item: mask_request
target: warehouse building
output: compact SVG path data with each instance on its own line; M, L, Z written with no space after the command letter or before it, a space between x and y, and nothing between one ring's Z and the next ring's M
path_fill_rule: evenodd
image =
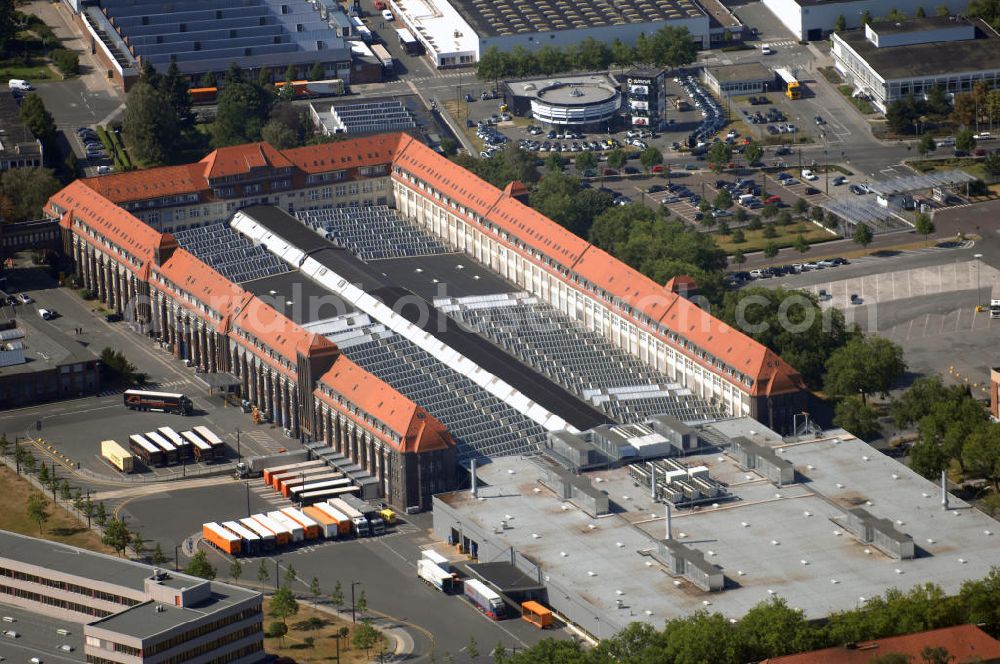
M920 98L935 87L952 94L970 92L980 80L993 89L1000 81L1000 35L982 20L953 17L929 17L898 22L878 22L859 29L832 35L832 54L836 69L850 85L867 96L878 110L884 113L892 102L911 95Z
M136 80L144 63L152 64L159 72L165 72L173 61L196 87L206 73L211 72L221 78L234 62L255 80L262 69L271 71L271 80L282 81L289 66L297 69L297 78L304 79L315 62L323 66L326 78L339 78L351 82L351 54L342 37L343 21L328 16L328 8L303 1L290 3L279 0L207 0L166 5L158 0L100 0L81 3L76 16L79 27L89 37L90 49L125 90Z
M546 127L561 127L592 131L609 131L621 104L621 94L614 79L604 73L542 79L534 79L508 82L504 84L509 94L505 95L514 114L523 117L531 117Z
M668 0L652 3L641 0L622 0L611 4L602 0L586 0L571 3L560 0L530 0L522 3L512 0L388 0L392 11L421 43L430 61L438 68L473 65L491 47L507 53L516 45L532 52L546 46L563 48L575 45L588 38L608 43L616 39L634 45L640 34L651 35L665 25L688 28L693 39L706 49L711 43L710 17L695 0ZM732 14L722 10L720 14L732 19ZM725 28L717 29L720 36Z
M649 468L649 462L577 472L548 457L499 459L477 469L472 489L434 497L434 534L474 560L506 561L517 571L540 584L539 600L597 638L608 638L636 620L660 628L665 621L706 610L736 621L755 605L777 596L812 620L854 608L892 588L905 589L928 582L940 585L948 595L956 593L966 579L983 579L1000 560L994 541L997 522L966 503L949 495L944 509L941 488L841 429L785 439L753 420L741 417L698 426L698 435L713 447L685 456L656 460L688 471L657 472L652 483L639 480L634 468ZM763 465L748 469L743 461L748 442L794 468L795 481L777 483ZM725 486L733 495L691 504L669 498L676 483L690 490L697 479ZM742 440L743 453L734 448Z
M0 530L0 603L59 621L68 634L83 633L83 652L87 662L107 664L178 662L197 664L225 661L239 664L264 661L262 599L261 593L176 572L167 572L144 564ZM46 638L56 643L61 637L54 631Z
M719 97L738 95L759 94L767 91L774 77L773 72L760 63L753 63L726 65L715 67L707 67L703 69L702 78L708 88Z
M915 16L918 9L923 8L927 15L934 14L937 7L944 6L953 14L965 13L968 3L963 0L945 0L941 2L929 2L925 0L764 0L764 4L780 22L800 40L821 40L833 32L839 17L844 17L846 29L862 28L862 19L866 12L874 19L885 16L895 10L909 17Z

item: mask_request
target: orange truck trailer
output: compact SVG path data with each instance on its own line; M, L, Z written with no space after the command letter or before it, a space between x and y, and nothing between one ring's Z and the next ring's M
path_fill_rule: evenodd
M203 538L211 544L225 553L232 555L238 555L241 551L241 538L215 522L203 523Z
M529 600L530 601L523 602L521 606L523 619L541 629L552 627L552 611L546 607L537 602Z
M278 547L287 545L292 540L292 535L291 531L276 523L265 514L254 514L251 518L258 522L266 530L272 532L275 536L275 542Z
M326 502L318 502L312 506L320 510L338 523L338 534L341 536L349 536L352 531L352 523L349 517L338 510Z
M307 506L302 508L302 512L318 523L323 536L327 539L333 539L337 537L339 533L339 522L335 519L320 509L315 506Z
M305 539L316 539L320 537L321 533L320 524L297 508L290 507L280 509L280 512L303 527Z
M293 474L309 468L325 465L324 461L318 459L316 460L308 461L271 468L263 470L263 480L265 484L269 484L277 490L277 481L281 476Z

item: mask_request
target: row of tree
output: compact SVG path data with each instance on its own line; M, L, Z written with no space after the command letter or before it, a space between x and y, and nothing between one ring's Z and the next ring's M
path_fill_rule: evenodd
M484 53L477 64L477 74L481 79L495 81L506 78L546 75L575 70L598 71L607 70L613 62L621 67L637 64L647 64L675 68L693 62L697 55L697 44L687 28L666 26L649 36L641 33L633 47L616 38L611 44L592 38L586 38L576 45L561 48L547 45L533 52L519 46L504 52L493 46Z
M833 614L826 623L809 622L800 610L790 608L783 599L775 597L756 605L734 624L720 613L700 612L688 617L669 620L661 631L643 623L634 623L614 637L604 640L595 648L587 650L579 642L549 639L510 655L499 645L493 652L494 664L603 664L610 661L620 664L738 664L823 648L969 623L983 625L987 631L997 634L1000 629L1000 569L994 568L985 579L965 582L956 596L949 597L935 584L918 585L906 592L894 589L870 599L862 607ZM954 660L945 649L928 647L921 655L922 664L945 664ZM870 660L874 664L918 664L906 656L880 652Z

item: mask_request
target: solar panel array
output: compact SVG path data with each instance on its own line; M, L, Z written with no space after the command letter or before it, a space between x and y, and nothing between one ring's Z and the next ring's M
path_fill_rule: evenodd
M338 106L333 106L330 111L335 125L345 133L351 134L391 132L415 128L416 124L412 115L399 100L385 100Z
M347 249L362 260L371 260L448 253L448 249L431 235L405 221L387 206L370 206L300 211L295 213L296 217L335 244Z
M267 251L264 247L254 244L232 230L224 221L204 226L178 231L172 233L180 245L231 281L240 283L290 271L288 266L277 257Z
M601 336L526 293L522 292L460 298L440 298L434 302L437 307L564 388L605 411L611 418L624 423L643 422L653 415L668 414L685 421L698 421L716 418L721 414L716 408L624 351L613 346Z
M341 350L353 361L417 403L446 425L457 443L460 461L483 456L492 457L534 453L545 436L543 428L401 336L379 325L356 329L349 340L346 334L339 335Z

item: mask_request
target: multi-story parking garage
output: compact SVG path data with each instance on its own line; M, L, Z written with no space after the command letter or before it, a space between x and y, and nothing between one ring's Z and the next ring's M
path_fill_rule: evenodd
M172 352L201 370L233 373L243 395L292 435L307 433L335 447L377 478L386 498L399 506L428 508L431 495L449 487L456 459L530 452L547 431L584 430L606 422L633 422L664 412L686 421L750 415L776 428L788 428L803 402L802 378L771 351L514 199L511 188L499 191L408 136L396 134L282 151L260 143L221 149L195 164L81 180L52 196L46 210L62 224L66 247L85 286ZM521 329L547 328L546 334L521 334ZM376 196L396 209L374 206ZM227 211L232 218L227 226L218 221Z

